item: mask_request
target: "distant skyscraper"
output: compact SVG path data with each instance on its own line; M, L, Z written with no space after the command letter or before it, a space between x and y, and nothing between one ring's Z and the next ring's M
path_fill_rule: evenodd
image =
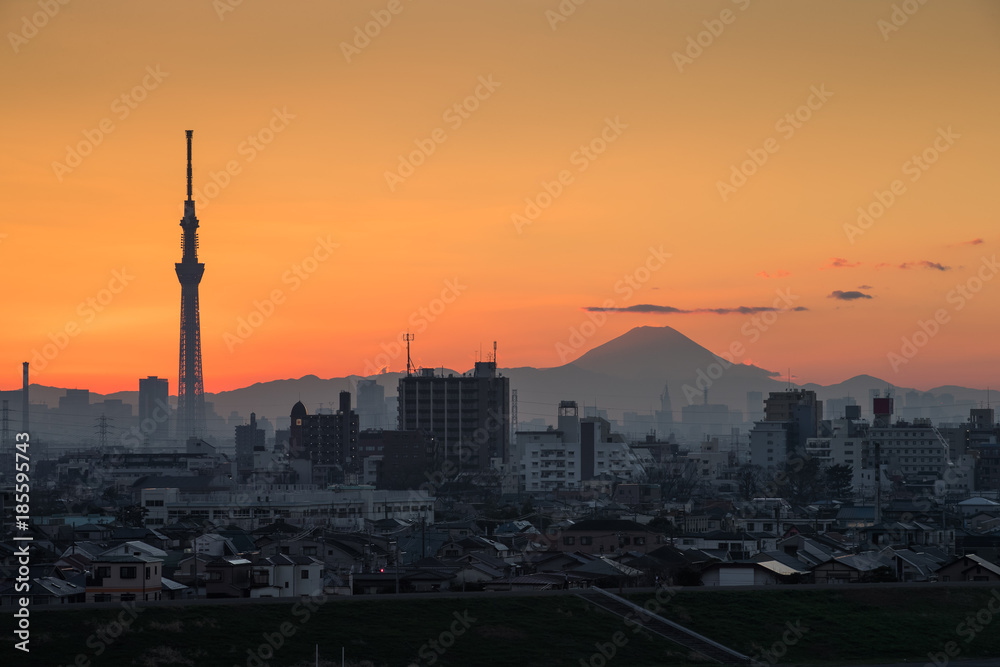
M241 475L248 474L254 469L254 451L265 452L265 433L263 429L258 428L255 413L251 412L249 425L235 425L235 448L237 464Z
M357 403L357 411L360 422L360 429L386 429L390 426L386 423L387 418L384 387L374 380L366 379L359 379L357 385L358 394Z
M197 252L198 246L197 230L199 223L195 215L195 203L192 197L192 130L187 130L187 198L184 204L184 216L180 223L183 229L182 240L183 254L181 262L175 264L176 273L182 287L178 391L178 421L177 436L184 439L194 436L204 437L206 428L200 336L199 303L199 286L204 270L204 263L198 262Z
M169 385L167 379L154 376L139 379L138 416L140 423L140 429L144 436L146 443L154 443L161 442L168 437L169 399Z
M665 439L673 432L674 426L674 421L672 405L667 384L665 383L663 393L660 395L661 409L655 412L656 426L658 432L657 435L661 438Z

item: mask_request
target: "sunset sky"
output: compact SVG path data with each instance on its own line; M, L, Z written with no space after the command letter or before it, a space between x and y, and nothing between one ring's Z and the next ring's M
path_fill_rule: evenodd
M0 255L6 274L0 389L18 388L22 361L36 360L32 382L106 392L137 389L139 376L162 375L176 392L180 291L173 264L181 259L179 223L185 191L185 129L194 129L194 186L205 274L200 289L205 390L212 393L276 378L331 377L405 368L398 342L409 327L416 363L465 370L497 340L500 366L556 366L639 325L670 325L716 353L742 342L744 361L824 385L866 372L901 386L996 385L1000 360L998 177L1000 79L1000 2L968 0L842 1L571 0L266 2L259 0L49 2L7 1L0 4L2 104Z

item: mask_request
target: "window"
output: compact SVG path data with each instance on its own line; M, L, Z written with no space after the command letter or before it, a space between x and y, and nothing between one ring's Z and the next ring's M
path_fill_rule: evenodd
M569 536L565 537L563 537L563 544L567 546L571 546L575 544L575 537Z
M644 545L645 543L645 537L635 537L634 542L635 545Z
M120 579L137 579L137 566L121 566L120 569Z
M581 536L580 544L583 545L591 545L592 543L592 537L588 536Z
M111 566L101 566L96 568L96 577L101 578L111 577Z
M145 579L150 581L151 577L151 568L147 566L146 568L145 566Z
M111 594L94 594L94 602L109 602L113 600Z
M301 572L301 579L309 579L309 570L305 569L304 568Z
M315 556L317 553L317 546L305 546L302 550L302 554L308 556Z
M123 593L120 597L120 601L122 602L135 601L136 597L135 593Z

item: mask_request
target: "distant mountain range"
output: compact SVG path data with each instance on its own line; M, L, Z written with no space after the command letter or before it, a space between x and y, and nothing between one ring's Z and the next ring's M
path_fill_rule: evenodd
M585 405L607 410L612 418L620 418L623 411L647 413L660 409L660 398L666 385L676 419L680 419L682 406L703 402L706 387L708 402L740 410L747 409L747 392L760 392L765 395L790 386L775 373L752 365L732 364L670 327L642 326L584 353L572 362L553 368L516 367L499 370L510 379L511 389L517 389L520 422L540 417L553 424L560 400L576 400L583 414ZM324 379L309 374L301 378L263 382L235 390L205 395L220 416L227 418L232 410L246 417L252 411L273 420L288 415L294 402L301 400L311 413L320 407L336 409L340 390L355 392L358 376ZM863 374L833 385L791 385L816 391L821 400L853 396L867 414L869 390L885 391L890 385L886 380ZM962 407L954 412L967 414L967 406L987 400L986 391L946 385L920 394L949 395ZM66 389L31 385L31 400L55 407ZM370 376L385 387L386 397L395 396L400 372ZM92 402L114 397L136 406L138 391L112 393L106 396L92 393ZM898 404L912 389L893 387ZM450 369L439 369L445 373L461 373ZM19 392L5 392L5 397Z

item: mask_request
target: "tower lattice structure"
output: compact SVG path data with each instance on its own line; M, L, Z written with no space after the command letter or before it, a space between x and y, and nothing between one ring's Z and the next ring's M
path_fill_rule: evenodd
M199 222L195 214L195 203L192 197L192 130L187 130L187 198L184 203L184 216L180 223L182 230L182 261L175 264L176 273L182 288L180 326L179 370L178 383L178 437L185 439L192 437L205 437L205 408L201 350L199 308L199 285L204 272L204 263L199 262L197 256L198 242L197 231Z

